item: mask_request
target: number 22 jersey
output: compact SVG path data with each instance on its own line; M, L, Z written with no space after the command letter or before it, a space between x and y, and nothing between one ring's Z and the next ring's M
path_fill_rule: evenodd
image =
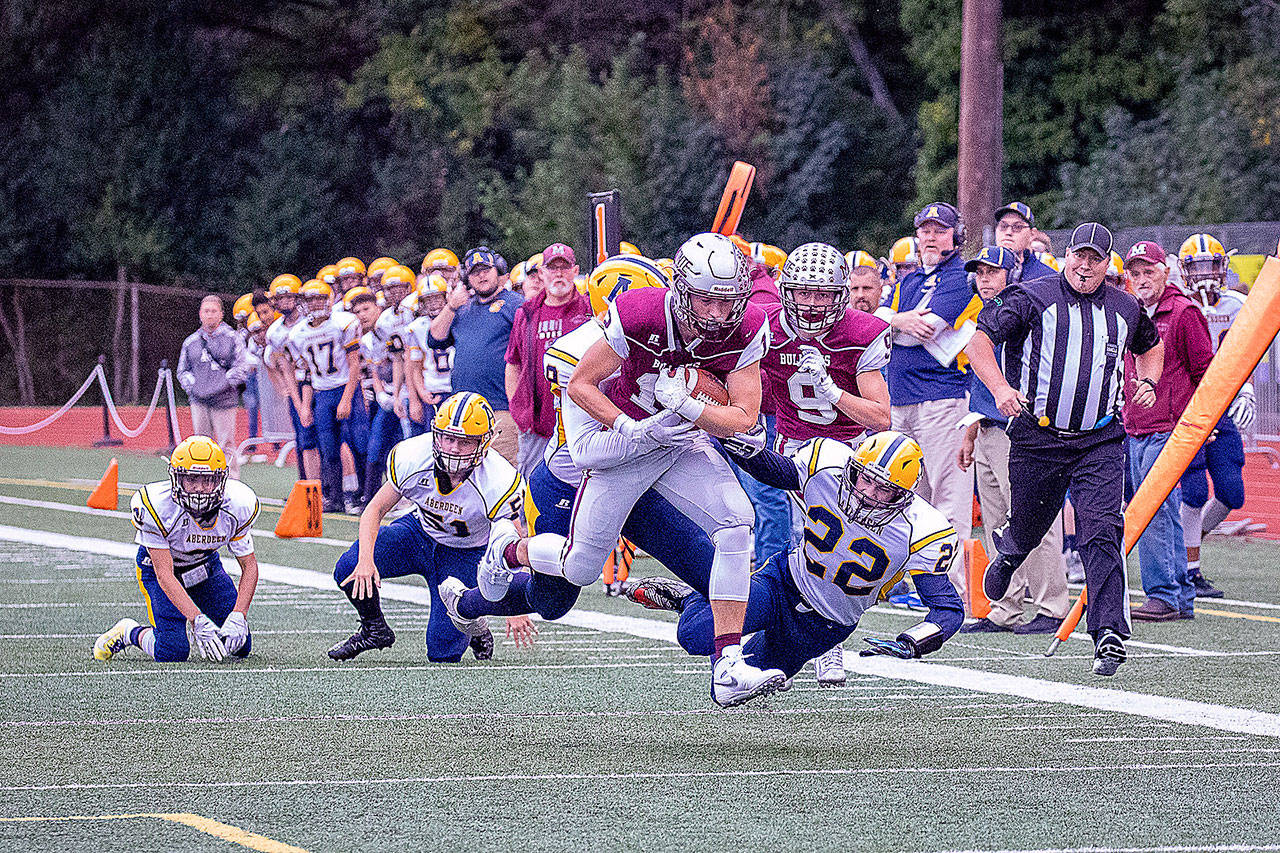
M848 519L839 507L838 498L842 483L844 467L854 450L847 445L834 440L818 438L803 445L790 458L797 468L805 517L804 542L789 553L789 569L792 578L807 603L827 619L845 625L856 625L864 612L888 596L890 590L907 574L946 574L958 550L958 534L942 513L918 496L881 529L871 529Z
M415 504L415 511L427 535L438 543L454 548L470 548L487 545L492 521L503 518L513 519L522 514L522 478L504 458L491 448L463 482L451 488L447 475L438 473L434 461L432 432L399 442L389 453L387 465L387 479L403 497Z

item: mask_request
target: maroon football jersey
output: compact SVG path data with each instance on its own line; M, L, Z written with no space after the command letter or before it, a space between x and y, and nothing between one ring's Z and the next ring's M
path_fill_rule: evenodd
M764 310L750 303L738 328L724 340L714 341L698 338L687 344L681 339L672 307L672 293L666 288L642 288L621 293L609 309L604 319L605 339L623 361L618 375L602 386L607 396L628 416L638 420L654 413L660 408L654 398L654 389L659 371L667 367L691 366L708 370L723 382L730 373L759 361L764 357L769 345L769 326Z
M802 442L819 436L849 442L863 435L865 428L818 395L813 379L799 370L800 346L814 346L824 356L829 374L839 388L853 395L858 396L857 377L859 373L881 369L888 363L891 351L888 323L872 315L850 307L832 329L815 338L804 339L788 325L781 304L766 305L771 334L771 346L762 363L765 380L773 399L779 436Z

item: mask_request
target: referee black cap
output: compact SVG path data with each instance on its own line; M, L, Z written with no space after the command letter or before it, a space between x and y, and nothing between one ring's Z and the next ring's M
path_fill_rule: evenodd
M1091 248L1104 258L1109 258L1113 243L1112 234L1106 227L1098 223L1088 222L1077 226L1072 233L1067 251L1071 252L1083 248Z

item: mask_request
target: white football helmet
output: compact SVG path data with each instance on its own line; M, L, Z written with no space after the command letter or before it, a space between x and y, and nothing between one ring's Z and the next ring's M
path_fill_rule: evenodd
M845 258L835 247L819 242L810 242L802 245L791 252L783 266L778 283L784 312L788 323L797 331L807 334L817 335L829 330L844 316L850 301L850 272ZM797 297L806 294L803 302Z
M673 308L678 318L709 340L721 340L729 336L742 321L752 290L749 262L729 238L717 233L701 233L687 240L679 249L674 257L673 294ZM723 316L705 315L694 310L693 301L694 296L727 303L729 311Z

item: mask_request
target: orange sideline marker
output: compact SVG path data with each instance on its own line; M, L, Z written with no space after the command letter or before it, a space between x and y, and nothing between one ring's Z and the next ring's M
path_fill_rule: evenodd
M117 458L112 458L103 477L85 502L88 507L100 509L113 510L118 509L118 462Z
M282 538L307 537L317 537L322 535L322 506L320 482L315 480L303 480L295 483L274 530L275 535Z
M977 539L965 539L963 546L963 554L967 583L967 605L970 615L976 618L983 618L989 615L991 608L991 603L985 594L983 584L983 575L988 564L988 559L981 541Z

